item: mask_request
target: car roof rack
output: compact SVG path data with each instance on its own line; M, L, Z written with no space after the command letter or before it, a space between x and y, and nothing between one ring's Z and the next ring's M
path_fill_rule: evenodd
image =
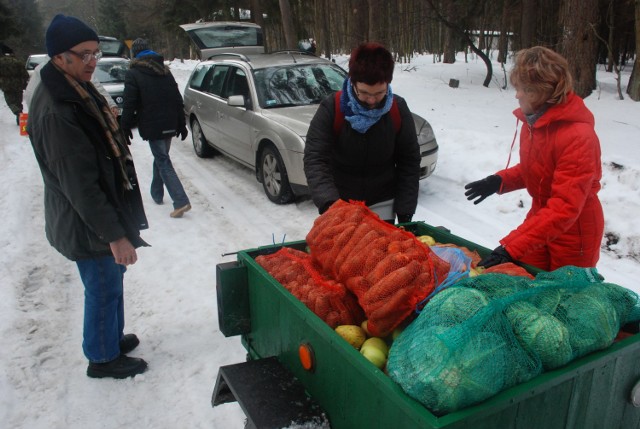
M293 49L286 49L284 50L279 50L271 52L269 53L274 54L297 54L304 55L313 56L315 57L316 55L312 53L305 50Z
M239 53L234 53L230 52L228 53L222 53L214 54L208 57L207 60L210 60L215 57L227 56L231 56L239 58L244 61L249 62L250 62L250 60L246 55Z

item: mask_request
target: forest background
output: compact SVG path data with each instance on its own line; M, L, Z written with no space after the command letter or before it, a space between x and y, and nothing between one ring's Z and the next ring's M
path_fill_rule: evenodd
M545 45L563 54L569 61L575 81L574 90L582 97L588 96L596 87L596 66L605 63L608 71L617 75L619 98L628 94L634 101L640 101L640 60L636 54L640 41L640 0L400 0L394 1L372 0L159 0L0 0L0 39L13 48L17 56L26 60L27 55L44 52L44 32L52 17L58 12L76 16L95 27L99 34L130 40L140 37L148 38L152 47L169 59L196 59L198 54L179 25L199 21L251 21L263 26L266 50L297 49L299 40L313 38L317 43L317 54L328 57L347 53L361 41L380 41L394 53L398 62L410 64L414 54L433 53L434 62L452 63L456 61L456 52L475 52L485 63L488 70L483 84L487 88L498 72L506 77L506 65L517 50L536 45ZM633 67L629 82L621 82L620 73L625 67ZM491 59L497 59L504 67L499 71L492 70Z

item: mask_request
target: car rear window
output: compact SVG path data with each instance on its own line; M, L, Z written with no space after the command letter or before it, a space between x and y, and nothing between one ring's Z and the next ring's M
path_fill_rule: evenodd
M251 46L263 46L262 30L258 27L250 27L230 25L221 25L187 31L196 44L200 49L226 47Z
M189 87L198 90L202 88L202 84L205 77L211 68L211 65L197 65L192 75L189 83Z

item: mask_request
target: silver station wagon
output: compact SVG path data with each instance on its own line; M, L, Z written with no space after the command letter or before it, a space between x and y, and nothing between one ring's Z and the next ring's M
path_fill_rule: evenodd
M184 92L186 120L190 127L195 153L200 157L208 157L219 152L254 170L268 198L276 204L291 203L297 196L309 194L303 167L303 154L307 130L320 102L326 97L340 90L347 73L331 61L300 51L283 51L267 54L250 54L234 53L214 54L194 68ZM429 176L436 167L438 146L431 127L427 121L414 113L414 119L422 156L421 179Z

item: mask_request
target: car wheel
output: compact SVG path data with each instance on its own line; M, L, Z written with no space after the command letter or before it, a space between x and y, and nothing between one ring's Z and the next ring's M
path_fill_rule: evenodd
M207 142L200 125L197 119L194 119L191 124L192 133L191 133L193 144L194 150L197 156L201 158L205 158L210 157L214 155L215 151Z
M281 157L277 149L273 146L269 145L262 150L260 158L260 172L264 190L268 198L273 202L277 204L286 204L293 201L294 195L289 182L287 172Z

